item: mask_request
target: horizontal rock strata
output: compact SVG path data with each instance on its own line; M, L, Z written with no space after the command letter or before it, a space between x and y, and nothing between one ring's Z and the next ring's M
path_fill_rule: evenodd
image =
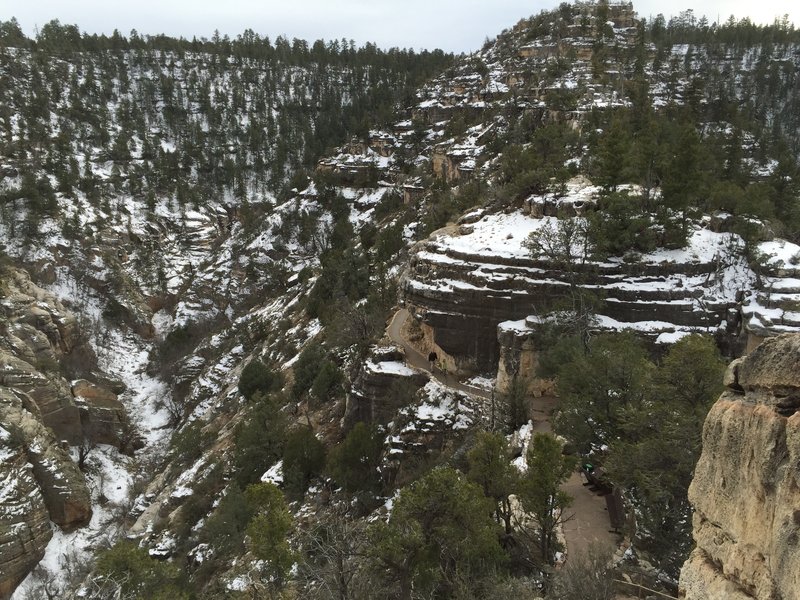
M36 408L29 398L0 385L0 464L0 598L6 597L39 562L51 537L50 520L67 532L88 523L92 513L89 493L83 475L54 435L29 408Z
M628 262L618 259L590 262L577 261L569 270L544 258L533 258L523 245L527 235L548 221L514 213L506 215L487 215L471 223L443 230L417 246L403 285L404 300L434 331L434 342L446 352L483 370L489 370L497 364L499 353L497 326L502 322L544 313L571 296L572 286L583 288L603 299L598 327L609 329L633 328L652 332L656 338L662 332L717 331L721 326L735 330L738 322L728 323L729 311L737 305L735 285L747 285L747 277L736 277L741 264L723 265L720 255L723 251L724 235L700 230L695 234L694 245L683 251L656 253Z

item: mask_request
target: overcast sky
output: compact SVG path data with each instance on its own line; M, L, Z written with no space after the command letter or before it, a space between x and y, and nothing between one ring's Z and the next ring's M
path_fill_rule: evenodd
M212 0L0 0L0 21L16 16L26 33L32 35L35 27L57 18L63 23L77 24L83 32L110 33L116 28L126 35L134 28L141 34L164 33L175 36L210 38L215 29L233 37L248 28L274 39L278 35L309 40L338 38L354 39L359 43L372 41L383 47L439 48L456 52L468 52L478 49L486 37L492 37L522 18L559 5L557 0ZM740 18L746 16L759 23L771 23L775 18L787 13L796 26L800 26L800 2L793 0L705 0L701 8L688 0L641 0L633 4L641 16L647 17L662 13L667 17L693 7L698 17L705 13L711 22L725 19L732 14Z

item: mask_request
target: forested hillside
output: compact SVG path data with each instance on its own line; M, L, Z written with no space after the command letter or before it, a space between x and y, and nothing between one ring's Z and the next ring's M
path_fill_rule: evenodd
M522 20L465 57L332 42L260 38L255 32L193 41L137 34L87 35L76 26L50 22L31 40L14 20L0 23L0 241L3 245L0 328L0 430L7 494L0 497L0 597L50 597L243 598L611 598L638 585L676 594L680 567L692 548L688 486L700 451L702 422L721 388L725 364L777 333L800 331L800 34L788 21L760 27L746 20L712 24L688 11L673 19L640 20L629 3L570 3Z
M388 122L399 105L407 104L419 82L449 63L442 52L382 51L371 45L359 48L347 40L315 43L277 38L274 44L249 30L232 41L226 37L192 42L159 36L142 38L133 32L130 38L81 35L77 27L51 22L43 26L35 40L26 39L15 21L3 23L0 41L2 52L2 150L6 177L18 171L22 181L4 189L4 206L18 198L30 200L28 228L33 233L39 214L58 212L56 193L65 198L84 198L98 205L105 197L130 196L153 210L158 199L173 196L181 206L195 206L209 200L227 199L234 204L286 191L292 175L314 164L321 154L351 135L365 136L371 124Z

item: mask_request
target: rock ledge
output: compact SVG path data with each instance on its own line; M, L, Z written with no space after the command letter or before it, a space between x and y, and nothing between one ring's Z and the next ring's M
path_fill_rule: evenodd
M800 334L787 334L765 340L749 357L733 362L725 379L727 389L712 408L705 422L702 451L688 495L694 507L693 530L696 546L683 568L680 579L681 597L689 600L728 599L733 600L794 598L800 588L800 368Z

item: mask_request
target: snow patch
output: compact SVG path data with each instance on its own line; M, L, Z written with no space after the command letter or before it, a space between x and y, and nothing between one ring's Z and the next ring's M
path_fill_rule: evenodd
M404 377L410 377L420 373L416 370L409 367L403 363L396 361L390 361L374 363L368 360L365 364L367 370L372 373L394 375Z
M283 460L281 459L274 465L264 473L260 479L261 482L267 483L271 483L279 487L284 482L283 467Z

